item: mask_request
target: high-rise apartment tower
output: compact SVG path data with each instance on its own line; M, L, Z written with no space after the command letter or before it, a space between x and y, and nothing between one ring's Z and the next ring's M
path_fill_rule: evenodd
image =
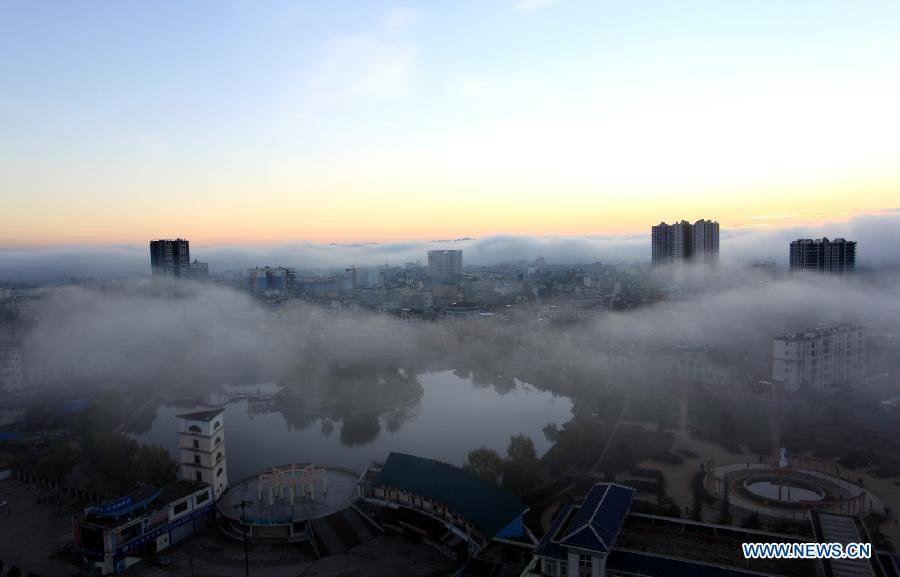
M166 239L150 241L151 271L154 277L178 278L188 280L191 275L189 241L181 238L173 240Z

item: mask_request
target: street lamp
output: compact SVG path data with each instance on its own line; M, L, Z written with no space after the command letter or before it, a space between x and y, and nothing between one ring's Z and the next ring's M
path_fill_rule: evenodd
M245 573L246 577L250 577L249 567L249 563L247 543L247 536L245 516L245 508L253 504L253 502L242 498L240 502L234 506L235 509L240 508L241 510L241 516L242 536L245 561Z

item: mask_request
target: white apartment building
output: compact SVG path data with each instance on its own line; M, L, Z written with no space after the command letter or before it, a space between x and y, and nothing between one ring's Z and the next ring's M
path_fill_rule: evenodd
M825 328L820 328L781 336L773 340L773 358L772 379L788 390L798 390L806 388L819 391L858 385L865 377L865 331L860 327L848 324L841 324Z
M24 387L26 383L23 374L22 352L18 349L4 348L0 350L0 391L5 392L10 392L18 390Z

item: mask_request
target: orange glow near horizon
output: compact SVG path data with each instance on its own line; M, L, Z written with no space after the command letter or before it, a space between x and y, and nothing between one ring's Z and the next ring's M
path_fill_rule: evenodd
M753 193L746 190L717 199L711 194L681 194L677 202L655 194L596 195L532 190L528 193L480 194L478 190L417 195L402 192L375 194L379 198L366 200L357 194L298 195L294 199L282 194L247 193L247 197L233 193L218 203L188 202L182 215L127 202L103 210L82 201L66 202L50 212L39 206L14 207L15 218L0 230L0 247L82 245L142 244L153 238L184 237L199 245L266 245L305 241L315 243L390 242L491 236L501 234L539 236L581 236L643 234L660 221L714 219L726 228L810 226L845 221L855 216L892 207L897 196L888 192L900 188L887 186L845 192L823 187ZM810 211L817 205L828 210Z
M11 5L1 43L9 62L0 78L0 248L18 246L142 244L153 238L184 237L199 245L267 245L298 241L319 243L394 242L500 235L559 236L646 234L659 221L714 219L724 228L774 228L834 223L897 206L900 195L900 75L899 3L803 3L763 0L749 4L701 0L696 3L543 2L524 12L511 3L425 3L405 8L377 1L347 11L322 3L255 6L250 12L227 3L169 3L111 7L58 4L50 11L28 2Z

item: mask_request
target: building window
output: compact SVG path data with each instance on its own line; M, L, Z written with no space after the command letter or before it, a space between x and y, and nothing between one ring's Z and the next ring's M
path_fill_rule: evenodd
M223 468L219 468L216 474L217 477L219 477L223 474L224 470Z
M217 437L215 441L215 445L217 446L221 443L222 439L220 435L219 437Z
M582 574L590 574L592 569L592 556L585 554L579 554L579 563L580 569Z
M202 476L202 472L198 470L199 471L195 471L195 480L197 483L201 483L203 481Z
M218 421L217 420L214 424L213 428L214 430L218 429L221 425L222 424Z
M191 425L188 429L189 432L195 433L199 433L201 432L201 428L199 426L195 425Z
M201 462L201 458L199 454L194 454L193 459L195 464L200 464Z
M554 560L544 560L544 573L549 575L556 576L557 574L557 562Z
M201 494L196 496L195 501L196 504L198 505L208 500L209 498L209 493L210 492L206 491Z
M199 440L195 439L193 441L193 448L198 449L199 449Z
M219 452L216 457L216 462L219 462L223 457L223 453L221 452Z
M173 514L178 515L187 511L188 507L188 501L184 501L177 504L173 507Z

